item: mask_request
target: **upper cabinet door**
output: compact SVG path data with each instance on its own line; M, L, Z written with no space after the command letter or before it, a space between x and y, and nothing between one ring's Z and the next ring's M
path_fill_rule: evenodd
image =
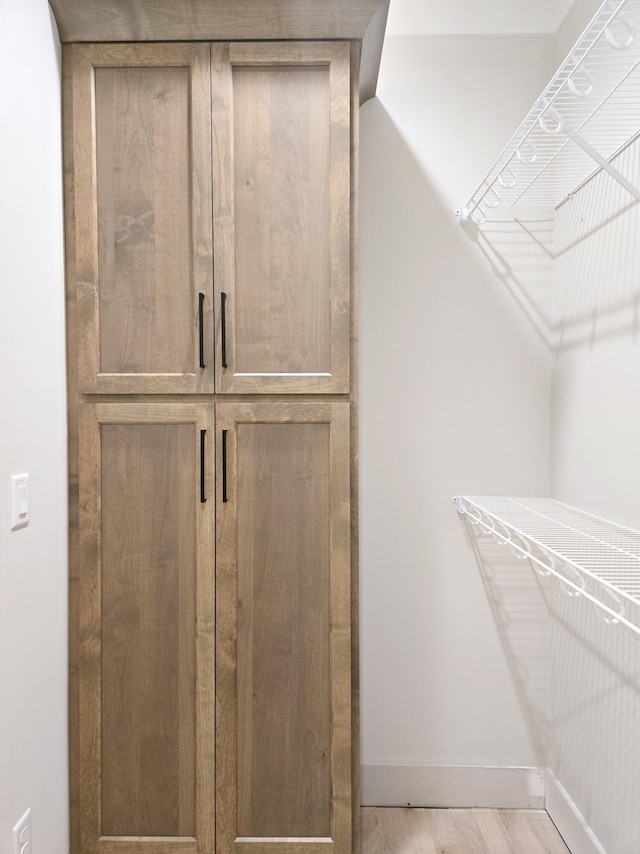
M208 44L130 45L71 45L66 55L71 95L67 110L72 151L67 208L72 223L68 273L74 279L77 304L78 371L79 391L86 393L177 393L214 392L212 274L210 75L210 48Z
M347 393L349 389L350 289L350 46L343 42L213 44L212 69L216 342L216 391L226 393Z

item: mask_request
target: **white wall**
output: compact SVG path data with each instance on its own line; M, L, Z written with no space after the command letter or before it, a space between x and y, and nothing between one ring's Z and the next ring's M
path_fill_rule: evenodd
M584 824L589 828L607 854L637 854L640 835L640 784L638 730L640 715L640 645L638 637L620 628L606 624L597 610L584 601L569 598L558 584L553 584L550 600L553 621L551 651L552 689L551 695L553 747L550 766L577 808ZM574 848L573 854L593 850Z
M567 25L568 20L571 17L573 8L575 4L575 0L550 0L551 5L552 25L552 30L556 35L556 41L559 34ZM594 0L596 6L600 4L600 0ZM561 56L566 56L567 50ZM573 43L577 40L574 38Z
M461 35L532 34L536 33L553 34L572 27L574 0L459 0L453 4L450 0L394 0L390 5L386 35ZM594 14L601 0L591 0ZM571 45L567 45L564 56ZM577 39L577 32L572 43ZM580 0L579 6L585 1Z
M559 65L567 56L601 5L601 0L573 0L556 30L556 64Z
M12 828L27 808L32 808L33 854L65 854L68 850L67 718L66 445L63 298L63 251L60 121L60 74L59 45L46 0L0 1L0 30L4 39L0 55L0 113L2 120L0 143L0 453L0 854L13 854ZM31 483L31 523L27 529L10 531L10 474L29 472Z
M510 34L553 33L570 0L458 0L454 3L449 0L391 0L387 30L387 35L448 34L492 34L506 33Z
M390 37L386 39L377 97L361 109L361 466L362 717L365 788L368 766L538 765L542 760L514 682L477 565L450 498L457 494L545 494L549 491L550 353L469 232L459 226L453 210L464 204L553 71L552 37Z
M640 254L640 205L605 173L601 173L558 210L555 223L554 314L562 336L553 371L552 412L552 490L555 497L640 530ZM552 767L607 853L636 854L640 837L640 780L637 723L640 718L640 645L637 637L605 625L584 602L571 602L557 590L553 604L552 693L554 752ZM640 144L638 140L614 162L618 169L640 187ZM584 18L593 12L591 0L577 0L572 14Z
M640 529L640 479L633 474L640 471L640 408L637 395L640 388L640 249L636 235L640 234L640 205L606 173L601 173L556 213L555 321L562 330L562 346L555 361L553 392L553 495L571 503L581 504L597 513ZM616 161L616 166L640 187L640 145L637 141Z

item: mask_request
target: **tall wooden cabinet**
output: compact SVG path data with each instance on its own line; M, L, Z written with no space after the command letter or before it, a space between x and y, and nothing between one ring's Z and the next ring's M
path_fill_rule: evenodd
M309 17L308 41L295 40L282 22L280 38L253 39L239 7L222 0L190 3L184 21L166 1L51 0L65 43L63 52L67 271L70 507L70 753L72 854L349 854L358 850L357 580L354 250L359 39L318 37L318 22ZM214 39L238 14L237 41ZM87 38L70 36L76 19ZM383 1L369 0L368 21ZM332 10L332 27L346 10ZM123 15L128 35L118 42Z

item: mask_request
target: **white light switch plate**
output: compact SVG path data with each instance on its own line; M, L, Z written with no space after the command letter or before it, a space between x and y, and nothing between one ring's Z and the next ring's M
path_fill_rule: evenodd
M29 523L29 474L11 475L12 503L12 517L11 530L15 530L26 527Z

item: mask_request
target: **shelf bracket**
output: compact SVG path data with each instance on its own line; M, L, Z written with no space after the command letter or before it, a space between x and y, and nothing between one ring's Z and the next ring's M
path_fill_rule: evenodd
M563 131L596 162L601 168L607 172L637 200L640 201L640 190L614 167L611 162L604 157L585 140L580 134L573 130L570 126L563 124Z
M590 145L584 137L563 120L558 111L544 99L541 101L543 108L539 120L540 126L549 134L556 135L561 132L565 134L603 169L607 172L638 201L640 201L640 190L613 166L611 162ZM549 125L544 119L548 116L552 119L555 125Z
M467 511L466 500L464 496L457 496L452 498L452 500L457 506L457 510L459 514L464 515Z

